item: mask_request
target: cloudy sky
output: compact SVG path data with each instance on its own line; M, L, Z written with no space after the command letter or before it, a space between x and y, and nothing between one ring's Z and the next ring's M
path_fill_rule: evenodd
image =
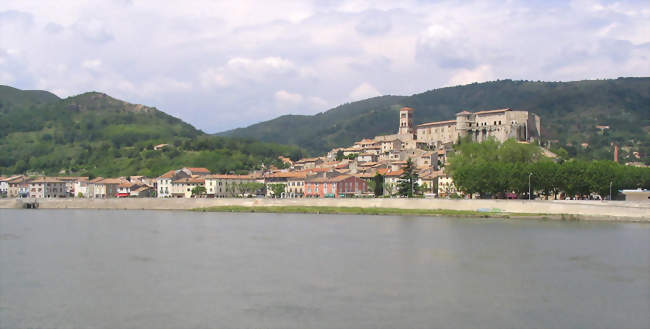
M556 81L650 75L650 1L462 1L330 0L308 1L116 0L2 0L0 7L0 83L23 89L46 89L64 98L94 89L127 101L153 106L183 119L208 132L217 132L273 118L283 114L314 114L346 102L387 94L412 94L440 87L505 78Z

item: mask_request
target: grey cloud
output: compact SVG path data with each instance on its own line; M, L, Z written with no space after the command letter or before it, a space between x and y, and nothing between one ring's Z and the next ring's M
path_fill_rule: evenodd
M51 22L44 27L45 31L51 34L56 34L62 32L64 28L62 27L64 26Z
M18 26L22 28L29 28L34 24L34 20L32 15L28 13L20 11L10 10L8 11L4 11L0 12L0 24L4 25L5 24L12 24Z
M389 16L382 12L376 11L370 11L365 13L359 22L355 27L359 33L372 36L377 35L381 35L386 33L390 31L392 26L390 16Z
M93 19L85 18L78 21L73 25L73 29L77 31L85 40L98 43L105 43L110 41L115 38L103 21L97 19Z

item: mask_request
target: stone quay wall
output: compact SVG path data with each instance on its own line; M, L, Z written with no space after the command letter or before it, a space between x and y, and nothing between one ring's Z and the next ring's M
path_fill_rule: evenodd
M142 210L186 210L197 208L216 206L264 206L303 206L385 208L414 209L435 209L485 211L491 211L507 213L522 213L576 216L580 219L603 220L626 220L650 222L650 202L604 201L578 201L504 200L467 200L386 198L370 199L289 199L243 198L189 199L127 198L123 199L78 199L0 199L0 208L23 208L24 203L36 201L40 209L119 209Z

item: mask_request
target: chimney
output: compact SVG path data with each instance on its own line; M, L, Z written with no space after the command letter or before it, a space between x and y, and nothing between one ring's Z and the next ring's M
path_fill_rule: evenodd
M613 157L614 162L618 163L619 147L617 144L614 144L614 159Z

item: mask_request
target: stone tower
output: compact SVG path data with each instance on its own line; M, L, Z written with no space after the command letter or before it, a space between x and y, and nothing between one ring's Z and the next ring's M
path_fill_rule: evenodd
M414 134L413 119L413 113L414 109L408 107L404 107L400 109L400 118L399 135L405 135L409 134L412 135Z

